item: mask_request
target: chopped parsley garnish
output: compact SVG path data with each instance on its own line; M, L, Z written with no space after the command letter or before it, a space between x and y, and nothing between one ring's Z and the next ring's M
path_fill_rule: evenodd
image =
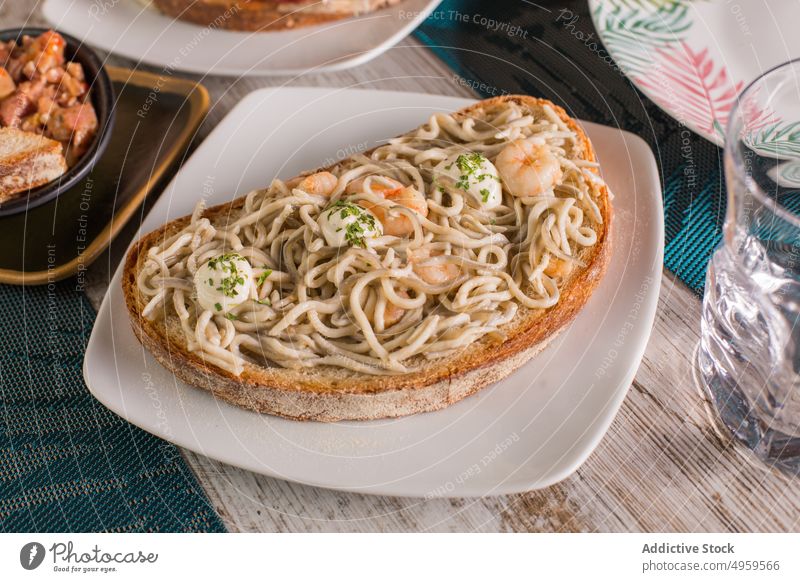
M270 269L266 269L265 271L261 273L257 279L257 285L260 287L272 273L273 271Z
M487 179L494 179L499 181L499 178L489 173L481 172L481 168L486 159L482 154L477 153L459 155L453 164L446 166L447 171L451 169L453 165L456 165L460 173L459 177L455 184L457 188L467 191L471 184L477 184ZM487 188L480 191L484 203L488 202L490 193Z
M208 265L212 270L216 270L218 265L221 263L227 263L232 264L236 260L240 260L244 258L238 253L226 253L215 258L209 259ZM228 270L224 264L222 266L222 270Z
M217 311L221 311L222 309L222 307L220 303L215 303L215 308Z
M463 154L458 156L455 163L458 168L464 175L462 179L469 176L475 175L480 172L481 166L485 159L480 153L473 153L471 154Z
M244 277L238 276L238 272L234 272L232 275L221 280L221 285L216 290L222 292L227 297L234 298L237 294L237 287L244 284Z
M238 319L238 318L235 314L229 313L225 314L225 316L228 320L233 321L239 320Z
M357 205L343 200L338 200L327 210L329 218L333 213L339 213L339 216L342 221L349 217L355 217L355 219L344 227L345 233L345 240L352 246L366 247L365 237L370 233L374 235L377 231L376 219L373 215Z
M237 287L245 283L244 278L238 270L236 262L240 260L245 260L242 256L237 253L226 253L208 261L208 265L210 269L215 270L220 269L226 276L221 279L219 286L215 289L221 292L227 297L235 297L237 294ZM214 285L213 279L209 278L208 282L210 286Z
M265 299L261 300L262 299L259 299L255 300L257 304L269 306L271 306L271 302L269 299Z

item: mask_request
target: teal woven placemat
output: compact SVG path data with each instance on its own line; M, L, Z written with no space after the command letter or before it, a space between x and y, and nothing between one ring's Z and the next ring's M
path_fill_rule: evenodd
M663 185L665 218L665 265L698 294L702 293L707 263L720 238L725 206L721 150L674 120L638 91L609 59L593 25L586 0L540 1L444 0L416 32L416 36L433 50L461 77L458 82L472 87L487 97L505 93L522 93L545 97L563 106L574 117L628 130L645 139L652 148L658 163ZM635 0L607 0L615 2L635 16L639 7ZM629 42L638 42L632 35Z
M174 446L138 429L100 404L89 392L82 377L83 354L96 316L83 293L76 290L74 281L28 288L0 285L0 307L3 333L0 354L0 532L224 532L225 528Z

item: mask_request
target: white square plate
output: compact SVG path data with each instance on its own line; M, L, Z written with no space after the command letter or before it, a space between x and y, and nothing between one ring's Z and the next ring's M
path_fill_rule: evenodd
M643 140L627 132L590 123L582 123L597 149L604 176L614 192L613 256L608 273L578 318L543 352L507 379L442 411L391 420L327 424L291 421L240 409L177 380L141 347L130 328L120 286L121 268L117 270L98 315L86 354L83 374L91 391L107 407L143 429L193 451L258 473L318 486L370 493L412 496L475 496L510 493L548 486L568 476L586 459L608 429L637 370L653 324L662 269L663 221L659 178L654 157ZM362 150L421 124L435 111L453 111L472 102L465 99L409 93L332 89L283 88L259 90L244 98L202 143L161 196L140 228L145 234L170 219L190 213L202 195L212 204L222 203L269 183L274 176L286 178Z
M228 75L289 75L340 70L360 65L378 56L410 33L431 13L441 0L405 0L399 4L355 18L343 19L322 25L275 32L237 32L176 20L137 0L45 0L43 15L54 27L98 48L147 64L163 67L166 73L177 70L203 74Z

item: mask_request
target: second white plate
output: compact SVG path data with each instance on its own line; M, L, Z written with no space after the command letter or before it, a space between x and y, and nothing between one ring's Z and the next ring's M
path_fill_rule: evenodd
M438 4L441 0L405 0L400 4L356 18L345 19L327 24L284 31L250 33L232 31L175 20L135 0L45 0L43 15L53 26L89 44L143 63L164 67L164 72L179 70L202 74L229 75L288 75L339 70L360 65L384 52L416 28Z
M746 2L673 0L668 1L589 0L589 6L595 26L603 43L616 63L638 88L669 115L696 133L718 145L723 145L728 118L739 94L748 83L774 66L800 56L800 37L797 33L797 24L800 17L800 4L794 0L750 0Z
M133 423L165 439L215 459L267 475L324 487L371 493L412 496L473 496L512 493L548 486L568 476L587 458L611 424L640 363L654 320L662 268L663 228L660 183L654 157L642 139L617 129L586 123L582 124L596 147L604 176L614 192L613 256L607 275L577 319L547 349L504 381L442 411L391 420L327 424L296 422L242 410L177 380L142 348L131 331L120 286L121 269L117 270L98 315L86 354L83 373L90 389L103 404ZM197 149L159 199L141 227L142 232L153 230L169 219L190 213L201 196L215 205L269 183L274 176L288 178L302 170L329 164L423 123L435 111L453 111L472 102L466 99L406 93L352 90L283 88L256 91L240 102Z

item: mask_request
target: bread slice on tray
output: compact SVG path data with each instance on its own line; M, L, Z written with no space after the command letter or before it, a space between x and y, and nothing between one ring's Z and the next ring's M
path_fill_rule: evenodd
M29 190L48 183L57 178L67 171L67 165L63 153L62 144L37 134L13 128L0 128L0 204Z
M522 253L519 261L508 261L513 265L525 261L530 262L533 270L524 271L532 281L537 276L546 283L544 293L558 298L546 307L530 307L517 300L509 301L505 289L497 288L497 279L490 277L496 272L479 269L470 271L469 264L454 268L459 286L427 295L421 312L408 308L399 312L411 319L413 314L422 319L405 332L403 346L417 340L426 324L436 325L429 319L437 317L461 326L458 306L476 294L476 289L485 294L485 303L496 297L506 297L503 309L511 308L513 318L484 333L478 333L473 339L448 351L441 351L442 342L433 337L427 341L430 348L427 353L424 346L411 357L398 362L365 347L368 329L392 330L391 321L384 322L390 325L360 327L353 310L363 304L366 313L370 308L368 299L354 305L344 299L335 316L316 313L316 322L323 320L331 327L335 321L342 328L350 327L349 336L323 338L312 330L310 322L302 316L280 332L272 325L296 305L290 302L281 307L280 303L297 289L297 282L291 278L288 267L275 264L271 270L254 258L254 254L245 248L241 250L253 263L252 274L245 263L223 264L224 269L240 267L237 272L247 279L246 286L253 284L251 299L258 303L258 285L266 285L272 289L265 297L273 299L270 309L281 311L268 326L250 325L254 317L247 307L237 307L238 318L227 312L228 305L203 308L198 299L198 289L206 282L197 278L215 273L207 270L198 276L199 269L217 265L216 259L191 266L193 273L171 265L179 260L165 247L176 248L181 244L190 245L202 251L201 247L215 229L223 229L237 220L247 221L256 208L265 208L267 204L282 199L272 189L251 193L251 198L243 197L226 204L199 211L193 215L177 219L146 235L132 246L125 261L122 285L130 319L135 335L160 363L182 380L192 385L209 391L220 398L250 410L301 420L336 421L346 419L374 419L399 416L435 410L448 406L507 376L545 348L550 341L576 317L601 281L610 259L611 251L610 231L612 222L612 211L609 191L601 179L591 144L580 126L561 108L545 100L524 96L503 96L478 102L447 117L441 117L407 134L405 144L424 148L425 135L431 135L432 124L451 124L450 133L441 133L453 140L452 135L472 135L486 129L486 119L502 120L506 129L502 132L485 131L487 158L501 164L496 152L506 147L515 137L514 124L534 124L537 130L550 132L547 138L559 154L564 175L557 171L554 179L565 181L572 167L571 179L578 180L591 199L575 200L564 205L585 209L559 212L545 210L537 220L542 220L551 234L559 219L568 223L563 233L572 228L573 236L583 240L584 244L569 243L568 269L549 268L565 262L554 258L560 251L551 249L547 275L529 275L542 270L530 258L534 246L541 248L541 242L534 236L530 251L519 242L524 239L524 228L516 227L506 229L502 226L514 216L504 211L477 227L502 241L498 246L506 249L509 257ZM371 251L373 242L361 248L345 243L334 255L326 246L329 242L316 242L311 233L317 229L309 223L305 228L298 205L293 204L281 205L282 214L271 213L268 220L252 232L267 233L276 220L285 220L296 228L308 230L306 242L315 247L335 265L349 256ZM231 337L241 339L239 331L229 337L225 334L245 327L249 328L243 344L261 345L280 350L282 361L278 364L266 357L256 355L257 349L240 352L238 368L232 369L213 354L222 353L214 347L197 347L210 341L216 345L226 344ZM411 248L414 234L394 239L380 238L377 232L375 241L391 240L399 252L384 260L394 259L399 270L394 276L404 298L420 296L418 291L402 292L402 281L414 289L420 284L417 265L407 266L406 261L411 263L418 252ZM438 186L451 195L437 198L438 203L448 199L450 204L462 194L457 188L470 184L459 184L459 172L452 174L452 162L443 161L437 168L448 168L453 180L432 178L435 182L424 182L428 206L432 209L437 205L430 198ZM288 196L307 196L305 190L311 191L323 175L317 170L289 181L282 191ZM350 158L326 169L339 180L348 169L367 163L367 159L378 155L380 148L375 148L357 161ZM506 172L500 179L504 206L520 206L510 192L518 187L514 177ZM541 199L546 209L553 197L569 196L570 185L564 185L541 194L540 198L529 198L526 203L533 209ZM482 217L481 198L485 202L490 194L489 189L481 189L480 197L464 204L462 213ZM296 349L300 353L321 349L320 345L330 347L307 361L295 361L282 353ZM463 329L468 330L494 318L492 310L470 319ZM326 351L334 344L350 349L351 361ZM542 287L537 288L523 280L520 285L528 298L543 294ZM154 282L165 281L173 290L157 297ZM376 217L385 218L380 209L364 200L355 200L364 208L372 208ZM377 333L379 348L389 345L394 335ZM335 292L345 294L353 282L344 276ZM485 276L495 281L489 289L477 285L475 279ZM284 250L279 242L264 250L279 257ZM528 160L541 173L548 169L543 162ZM471 224L472 220L460 216L452 219L459 224ZM481 159L470 154L463 159L459 156L458 163ZM524 140L540 145L540 138L528 136ZM432 144L430 148L452 146L440 141ZM219 281L209 278L208 283L213 291ZM372 320L376 319L378 310L373 300ZM443 329L436 332L446 337L452 330ZM327 282L321 287L333 293L332 288ZM320 215L333 212L327 205ZM472 257L481 252L481 248L470 251ZM561 140L565 127L570 137ZM252 313L267 313L254 306ZM309 348L309 338L314 338L317 343ZM395 211L394 218L403 217L402 211ZM492 180L483 174L476 174L481 179ZM180 277L174 276L173 269L179 269ZM397 146L399 152L404 147L401 140ZM265 184L271 180L272 176L264 176ZM384 292L376 287L376 297ZM292 252L307 252L293 247ZM436 263L434 258L433 268L441 268ZM178 317L178 304L183 315ZM581 219L583 226L575 230ZM275 342L279 339L283 342L279 347ZM497 318L502 310L496 307ZM183 242L194 237L193 243ZM207 327L209 321L214 322L211 328ZM414 175L413 169L404 171ZM292 188L305 189L302 193ZM385 364L387 369L376 369ZM305 178L312 175L311 183ZM429 170L422 175L432 175ZM548 218L549 211L555 218ZM470 273L466 280L463 273ZM553 208L564 208L556 204ZM382 267L376 263L375 269Z

